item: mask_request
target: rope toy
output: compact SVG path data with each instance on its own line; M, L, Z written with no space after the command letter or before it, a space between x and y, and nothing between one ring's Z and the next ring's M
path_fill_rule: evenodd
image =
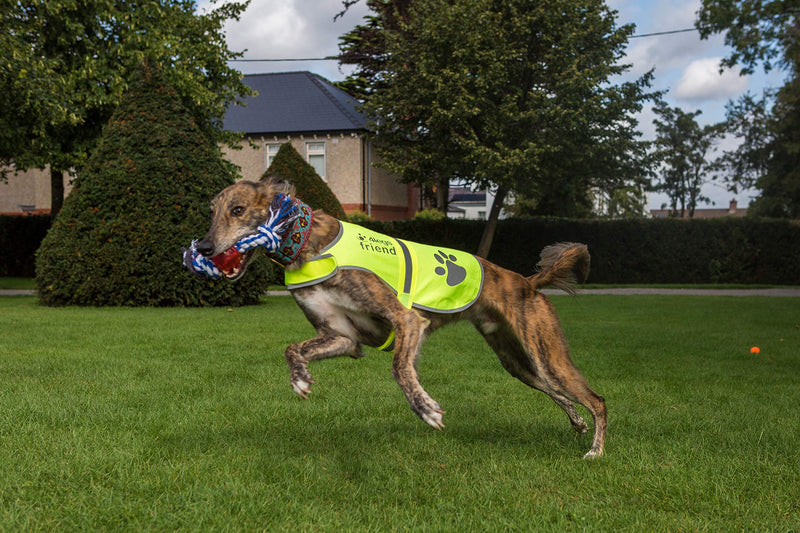
M257 247L264 247L268 253L276 251L282 242L288 226L301 215L298 203L288 195L281 193L274 197L269 208L269 216L266 222L258 226L258 232L240 239L232 248L220 255L225 257L229 254L238 255ZM183 264L193 273L201 277L205 276L212 279L218 279L224 275L213 260L204 256L197 251L196 246L199 241L195 238L188 249L183 248Z

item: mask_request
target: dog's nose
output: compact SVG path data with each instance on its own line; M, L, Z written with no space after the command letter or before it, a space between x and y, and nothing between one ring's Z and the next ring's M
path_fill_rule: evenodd
M214 248L213 244L209 240L204 239L196 244L195 249L204 256L209 257L212 255Z

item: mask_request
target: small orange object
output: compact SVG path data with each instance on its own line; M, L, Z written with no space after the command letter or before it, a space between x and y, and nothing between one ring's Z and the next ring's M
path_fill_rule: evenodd
M755 346L750 349L750 353L753 354L759 354L760 352L760 348L756 346Z

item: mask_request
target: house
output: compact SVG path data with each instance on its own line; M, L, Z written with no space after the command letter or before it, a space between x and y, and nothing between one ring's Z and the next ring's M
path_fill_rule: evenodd
M6 182L0 181L0 214L22 215L29 214L46 214L50 212L51 200L51 179L49 168L16 172L10 171ZM65 192L70 190L70 179L67 175L64 180Z
M232 106L225 116L224 125L225 129L246 134L240 149L225 149L226 158L240 167L244 179L259 180L282 144L289 142L315 169L339 200L346 212L361 210L379 221L412 217L419 202L417 190L410 185L399 183L392 175L374 166L377 156L373 145L366 137L366 118L357 110L357 102L349 95L318 75L308 72L290 72L244 76L244 82L259 94L245 100L246 107Z
M244 133L244 140L238 149L223 147L225 158L240 167L243 179L259 180L282 144L289 142L316 170L327 183L347 212L360 210L381 221L412 217L419 202L417 189L410 185L398 183L392 175L374 166L377 156L373 145L366 137L366 119L357 109L357 102L349 95L318 75L308 72L288 72L244 76L244 82L259 94L245 100L246 107L232 105L224 118L224 129ZM0 183L0 213L23 214L27 212L50 212L50 176L47 170L31 170L9 178L8 183Z
M450 185L447 216L454 219L487 220L496 194L491 191L483 190L474 190L469 187L454 185ZM506 215L502 209L498 218L503 219Z
M747 215L747 208L738 208L737 200L733 198L727 208L696 208L694 212L694 219L700 219L726 217L743 217ZM666 218L671 216L671 211L668 209L655 209L650 211L652 218ZM683 218L689 219L689 212L686 208Z

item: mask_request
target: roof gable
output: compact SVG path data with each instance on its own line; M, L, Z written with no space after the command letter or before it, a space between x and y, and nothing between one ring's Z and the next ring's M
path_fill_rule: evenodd
M275 134L280 133L365 130L366 119L356 108L358 102L352 97L323 78L313 73L305 71L296 72L248 75L244 76L243 82L259 94L244 100L246 107L234 105L229 108L224 119L224 129L249 134Z

